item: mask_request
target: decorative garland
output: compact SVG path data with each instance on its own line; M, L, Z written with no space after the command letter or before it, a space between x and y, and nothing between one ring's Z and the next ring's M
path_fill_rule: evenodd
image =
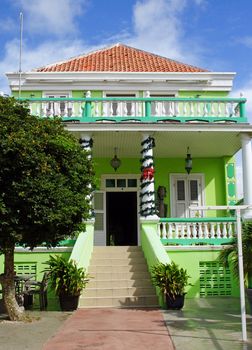
M153 158L152 154L148 154L150 150L152 150L155 146L155 142L154 138L150 136L141 142L142 149L141 152L142 156L141 163L141 192L140 197L141 201L140 208L140 215L145 217L154 215L156 214L155 201L154 181L154 172L155 174Z
M155 146L155 141L153 137L149 136L148 138L141 142L141 146L144 147L142 146L146 146L146 147L142 149L141 153L143 154L143 153L148 151L149 150L154 148Z
M146 167L148 168L144 168L142 172L142 180L152 180L154 177L154 168L150 167Z
M92 149L93 145L93 139L91 138L89 139L81 138L80 137L79 142L83 148L84 149L87 151L90 151Z
M84 151L85 150L87 153L87 158L91 160L92 157L91 152L93 145L93 139L91 138L80 138L79 141L80 144ZM86 196L86 200L88 201L90 208L89 213L91 218L94 218L95 215L93 207L92 208L93 193L90 194ZM90 188L91 188L91 184L89 183L86 185Z

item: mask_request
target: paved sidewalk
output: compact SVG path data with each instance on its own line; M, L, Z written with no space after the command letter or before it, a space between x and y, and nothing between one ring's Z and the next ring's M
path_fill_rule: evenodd
M175 350L168 333L161 311L156 309L79 309L68 318L58 332L44 345L43 350L63 350L86 349L109 350Z
M252 316L247 314L247 319L248 343L241 343L242 334L241 329L240 302L238 298L225 297L221 298L217 298L197 299L186 299L183 310L177 311L165 310L163 313L168 329L176 349L181 350L252 350Z
M184 309L180 311L137 309L81 309L74 313L54 311L28 311L36 319L31 323L15 322L7 321L7 315L0 314L0 350L35 350L62 349L119 350L137 350L141 349L152 350L174 350L173 346L178 350L252 350L252 316L247 315L247 326L249 343L241 343L241 323L239 298L224 297L222 298L194 299L186 299ZM164 326L166 322L169 334Z

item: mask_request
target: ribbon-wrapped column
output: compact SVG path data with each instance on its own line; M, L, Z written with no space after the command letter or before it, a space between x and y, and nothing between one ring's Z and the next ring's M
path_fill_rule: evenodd
M153 151L154 146L155 148L155 143L154 138L148 135L143 135L143 140L141 144L142 148L141 152L142 156L141 163L142 163L141 170L142 175L141 176L141 182L140 205L140 215L144 217L148 217L156 215L155 201L154 178L154 174Z
M90 135L82 135L79 141L81 146L87 153L87 158L90 160L92 158L92 154L93 140ZM92 201L93 195L91 194L86 196L87 202L89 202L90 208L92 208ZM90 211L90 215L92 218L93 214L93 210ZM91 189L92 187L92 185L90 184L88 184L88 188Z

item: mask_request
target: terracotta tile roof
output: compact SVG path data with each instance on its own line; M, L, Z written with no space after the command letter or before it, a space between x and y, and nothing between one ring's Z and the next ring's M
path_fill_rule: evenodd
M116 45L83 55L61 62L35 69L38 72L203 72L207 70L186 64L163 57L154 54L121 44L116 44Z

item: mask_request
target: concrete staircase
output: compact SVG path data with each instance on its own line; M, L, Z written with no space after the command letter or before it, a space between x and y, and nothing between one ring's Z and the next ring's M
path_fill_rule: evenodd
M118 307L122 308L135 307L158 307L158 300L155 292L155 288L152 286L147 266L141 247L133 246L109 246L105 247L94 247L90 266L88 272L92 277L86 288L83 292L80 299L79 306L84 308L107 307Z

